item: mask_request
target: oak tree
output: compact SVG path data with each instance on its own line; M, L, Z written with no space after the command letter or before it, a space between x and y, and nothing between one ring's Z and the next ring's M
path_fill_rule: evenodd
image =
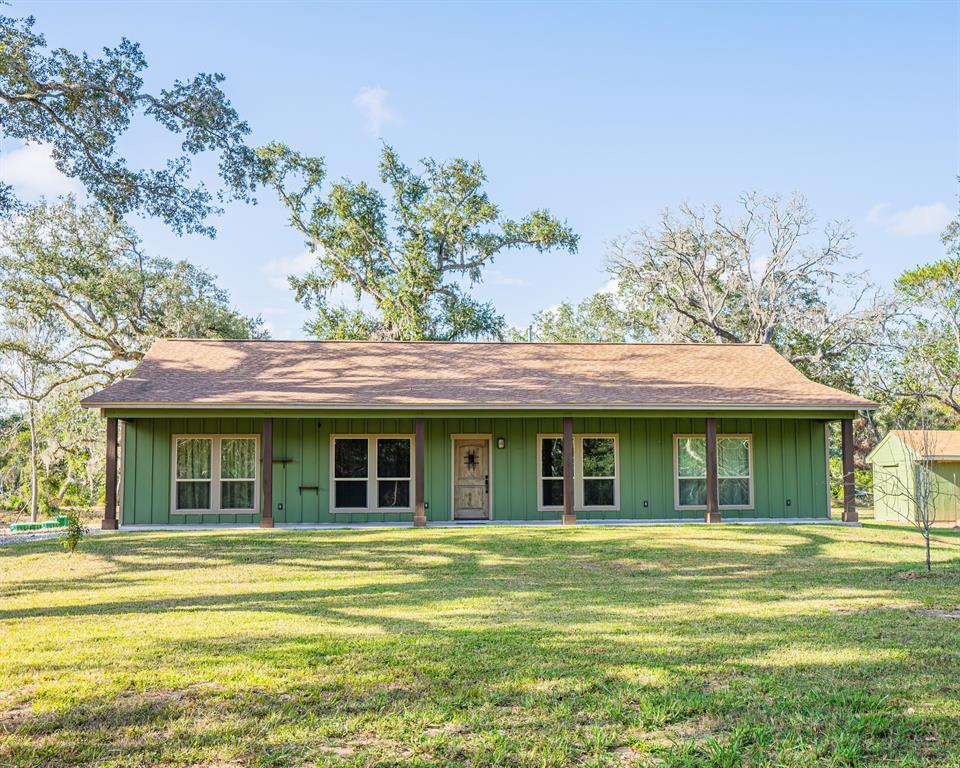
M728 217L718 205L709 211L684 204L676 215L664 211L656 228L639 230L613 243L608 267L619 284L623 303L644 320L657 340L770 344L807 374L826 383L852 388L866 358L882 339L883 331L894 310L894 304L873 287L865 274L847 270L854 257L851 247L852 233L843 222L828 222L818 240L813 235L815 217L802 196L785 199L748 193L741 198L739 216Z
M129 370L140 359L153 339L160 337L247 338L263 336L260 319L243 316L230 306L228 293L216 285L215 277L191 263L146 255L133 228L96 205L81 206L71 196L53 203L43 202L0 222L0 303L36 319L54 317L63 328L68 350L56 353L90 386L107 383Z
M45 37L34 30L34 17L18 19L0 16L0 129L2 136L30 143L49 143L56 168L68 176L78 179L96 202L117 216L132 212L161 219L176 232L215 233L207 218L220 210L217 202L230 199L252 201L257 163L255 153L244 141L250 132L222 90L223 75L201 73L153 92L145 88L142 75L148 64L138 44L123 38L116 47L104 49L99 57L60 48L48 49ZM119 152L118 143L136 119L149 119L180 140L180 148L162 167L142 168L132 165ZM217 157L220 186L213 192L191 178L191 157L208 152ZM9 211L19 204L12 187L0 184L0 211Z
M262 181L274 189L289 212L291 226L303 236L317 260L309 275L290 278L298 301L317 312L307 331L321 338L372 338L390 340L501 338L505 322L492 304L476 300L469 289L482 280L483 269L504 252L528 247L540 252L561 249L576 253L578 238L569 225L538 209L519 219L506 218L485 192L486 176L479 162L422 160L420 173L404 165L390 146L383 147L380 164L380 180L386 191L365 182L337 181L325 187L326 174L322 159L304 156L279 143L258 150ZM349 307L332 299L337 290L347 289L358 301L358 307Z

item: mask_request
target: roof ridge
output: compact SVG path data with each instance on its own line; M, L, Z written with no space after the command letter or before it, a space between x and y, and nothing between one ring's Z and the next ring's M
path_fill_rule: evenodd
M483 345L550 346L637 346L720 347L739 348L744 347L768 347L772 349L772 345L758 342L608 342L534 341L480 341L406 340L380 340L360 339L354 340L336 339L224 339L170 337L159 337L155 341L176 342L250 343L270 343L343 344L366 344L397 345L401 344L478 346Z

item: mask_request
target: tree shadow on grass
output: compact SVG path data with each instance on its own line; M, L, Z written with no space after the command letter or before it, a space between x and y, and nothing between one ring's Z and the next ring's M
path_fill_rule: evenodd
M603 608L624 603L649 607L672 604L679 600L693 608L731 596L761 604L783 599L782 588L792 588L799 570L813 569L803 581L824 591L853 588L897 596L903 588L889 585L888 574L904 570L904 565L873 559L835 557L823 553L839 540L808 529L759 527L729 534L718 551L716 538L691 539L671 534L641 540L573 537L561 531L524 531L518 536L443 533L433 538L416 537L415 532L302 532L266 536L211 533L146 535L100 543L88 549L108 570L67 577L20 578L3 586L4 597L51 596L44 604L17 608L8 600L0 609L0 619L206 610L215 611L243 610L316 613L325 601L337 600L340 606L390 606L401 594L404 604L429 606L442 600L497 598L515 589L533 589L539 601L592 606L601 621ZM201 576L197 592L159 598L139 591L161 575L192 570ZM241 578L241 586L257 584L254 589L233 588L214 594L203 594L203 585L222 568L254 569L263 582ZM77 605L68 594L89 591L101 598ZM922 548L918 545L900 544L897 549Z
M432 613L446 601L491 603L490 613L504 610L503 600L534 601L553 621L571 611L584 622L614 620L625 605L647 609L682 607L692 610L734 598L758 607L788 598L796 602L796 574L779 570L776 554L711 562L676 560L668 564L670 546L637 551L605 547L602 559L587 546L558 564L555 556L533 556L523 564L485 564L490 549L462 548L445 563L411 565L417 553L406 547L378 547L379 568L356 567L363 554L342 552L330 564L318 553L316 563L301 570L312 577L295 587L297 573L284 558L259 563L260 568L285 570L288 579L226 585L211 594L204 591L217 581L197 581L196 591L164 596L151 594L149 577L88 576L65 579L35 579L18 581L4 593L8 598L43 593L51 596L41 604L17 608L10 599L0 606L0 620L184 612L248 612L298 614L342 620L358 609L369 612L401 606L406 610ZM821 591L824 597L858 587L864 598L886 595L899 601L905 588L891 583L888 577L895 570L886 562L803 555L798 561L813 561L819 572L805 578L807 585ZM99 598L79 604L70 598L70 593L91 591ZM60 591L67 599L57 600Z
M543 625L533 635L528 629L432 629L426 634L417 624L384 636L230 636L158 643L148 657L164 657L188 679L201 670L209 679L175 688L151 687L93 694L74 705L23 718L0 755L19 760L40 744L48 755L84 757L106 749L123 764L150 764L162 755L186 761L235 754L243 764L299 765L306 761L372 765L536 765L544 744L564 743L552 765L580 764L596 750L597 732L607 733L600 752L610 758L627 744L666 759L683 751L685 741L704 741L706 733L685 740L695 722L719 740L746 726L743 754L771 755L788 745L795 755L808 751L813 758L850 734L857 736L859 753L850 765L870 765L892 756L920 765L934 748L928 738L958 737L948 718L908 711L904 683L915 670L908 657L883 662L844 657L851 633L870 632L878 617L832 617L815 629L804 623L752 619L749 634L740 621L724 621L712 628L710 643L663 643L655 637L570 632ZM823 653L819 660L775 663L778 648L814 643ZM695 619L669 621L664 636L695 638L702 628ZM253 683L238 682L231 674L238 667L252 667L270 672ZM508 759L493 761L485 751L492 741L503 745ZM957 664L956 643L936 663Z
M590 530L480 533L288 532L266 535L178 534L91 541L90 551L110 572L14 582L0 609L0 620L30 644L30 632L75 618L104 620L63 626L66 635L97 640L85 658L21 657L5 668L16 681L42 674L67 683L68 697L46 700L44 689L15 696L17 720L8 722L0 756L13 764L94 764L107 754L123 765L202 764L235 760L240 764L453 765L568 765L596 760L612 764L624 748L680 764L687 749L703 766L711 763L709 739L774 763L792 754L796 764L818 764L847 749L847 765L872 765L894 756L909 764L935 764L960 747L958 690L948 685L960 663L958 622L901 609L915 603L946 605L957 597L951 584L892 583L886 576L902 562L837 556L832 550L848 534L793 528L758 527L694 537L667 531L617 536ZM126 636L123 621L147 617L151 628L141 636ZM44 586L56 590L45 604L21 604ZM93 599L77 605L74 597L85 589Z

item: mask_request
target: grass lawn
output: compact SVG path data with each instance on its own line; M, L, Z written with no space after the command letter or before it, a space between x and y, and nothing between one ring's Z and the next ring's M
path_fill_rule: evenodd
M661 766L960 765L960 534L938 531L933 578L922 574L920 536L902 527L872 524L859 528L800 526L493 528L412 530L143 532L89 538L73 557L51 541L0 547L0 765L209 766Z

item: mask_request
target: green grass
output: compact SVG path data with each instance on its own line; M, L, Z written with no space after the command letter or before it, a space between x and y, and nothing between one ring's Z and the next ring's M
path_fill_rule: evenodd
M54 540L0 547L0 765L209 766L668 766L960 766L960 619L949 614L960 609L960 535L938 531L933 577L922 574L920 536L900 526L739 526L504 528L338 531L231 531L131 533L91 538L71 557Z

